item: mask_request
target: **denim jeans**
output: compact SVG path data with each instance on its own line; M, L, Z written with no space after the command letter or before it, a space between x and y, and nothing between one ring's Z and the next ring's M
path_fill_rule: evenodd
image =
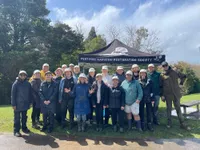
M156 95L155 97L155 101L153 107L152 107L153 121L156 122L158 121L158 111L160 100L160 96Z
M76 115L77 119L78 122L82 122L81 121L85 122L87 118L87 115Z

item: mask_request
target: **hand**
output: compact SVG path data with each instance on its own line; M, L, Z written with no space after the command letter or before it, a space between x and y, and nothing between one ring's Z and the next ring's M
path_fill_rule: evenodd
M152 105L153 104L156 102L152 101Z
M94 93L94 89L90 89L92 90L89 90L89 94L93 94Z
M65 93L69 93L71 90L66 88L64 89Z
M44 104L47 105L48 105L47 101L45 99Z
M138 100L136 100L136 103L139 104L141 102Z
M122 106L121 109L122 110L126 109Z
M16 110L16 106L13 106L13 110Z
M103 106L104 109L108 107L107 106Z
M164 103L165 101L165 97L163 95L161 98Z
M47 102L49 106L50 102L51 103L49 99Z
M94 108L96 108L96 105L93 105Z

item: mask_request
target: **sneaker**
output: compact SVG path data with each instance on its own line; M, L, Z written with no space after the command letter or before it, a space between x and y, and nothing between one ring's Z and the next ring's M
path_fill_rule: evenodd
M192 129L190 127L184 124L182 124L181 123L180 128L185 130L190 131Z
M13 134L15 135L13 136L18 137L22 137L21 133L19 132L17 132Z
M26 129L21 130L26 134L30 133L30 131L27 127Z
M124 129L122 128L121 127L119 131L121 132L119 133L124 133Z

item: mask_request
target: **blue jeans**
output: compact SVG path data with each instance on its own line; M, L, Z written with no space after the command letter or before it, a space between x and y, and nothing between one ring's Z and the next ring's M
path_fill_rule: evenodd
M158 111L160 100L160 96L156 95L155 97L155 101L152 109L153 118L153 122L158 122Z
M77 119L78 122L82 122L81 121L85 122L87 118L87 115L76 115Z

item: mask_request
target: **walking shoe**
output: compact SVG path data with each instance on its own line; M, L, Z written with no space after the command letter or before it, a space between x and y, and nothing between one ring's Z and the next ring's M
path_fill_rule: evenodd
M27 128L21 130L26 134L30 133L30 130Z
M123 127L122 129L121 127L119 131L121 132L119 133L121 133L125 132L124 131Z
M22 137L21 133L20 132L16 132L15 134L14 132L14 136L18 137Z
M172 125L171 121L168 121L167 126L166 126L169 130L172 126Z
M159 125L161 124L157 121L153 121L154 125L160 126Z
M151 123L148 123L147 128L148 130L153 132L154 130Z
M47 127L44 127L39 131L44 132L47 130Z
M180 128L185 130L190 131L192 129L190 127L184 124L182 124L181 123Z
M145 131L146 131L145 123L143 122L142 121L141 126L142 130Z
M113 128L114 132L117 132L117 127L116 124Z
M32 128L40 130L39 129L41 128L36 124L32 124Z

